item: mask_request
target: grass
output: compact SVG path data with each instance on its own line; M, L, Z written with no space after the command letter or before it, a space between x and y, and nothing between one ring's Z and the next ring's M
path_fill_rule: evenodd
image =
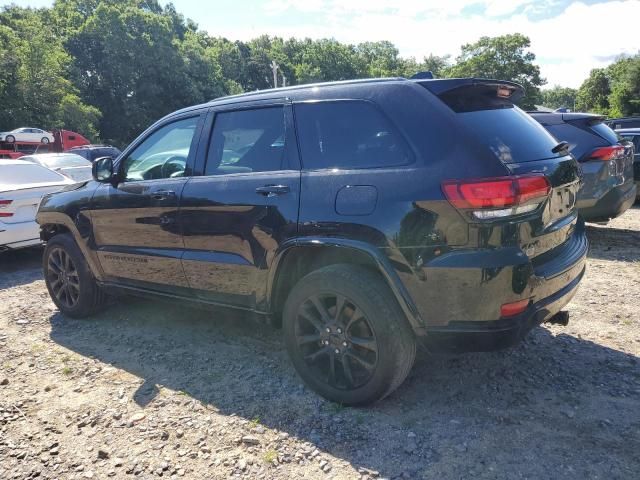
M265 452L263 458L265 462L266 463L271 464L276 460L278 455L276 451L272 449Z
M65 366L62 370L62 374L66 376L70 376L73 371L69 366Z
M251 421L250 419L250 424L251 428L254 428L260 425L260 417L254 417Z

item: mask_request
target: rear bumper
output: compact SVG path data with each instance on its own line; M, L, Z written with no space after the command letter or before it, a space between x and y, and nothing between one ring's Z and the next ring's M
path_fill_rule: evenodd
M587 221L595 222L606 221L617 217L623 214L626 210L632 206L635 201L637 193L637 188L636 183L629 182L612 189L605 195L596 202L593 206L582 208L578 205L581 216Z
M529 332L533 328L543 323L561 310L565 305L569 303L575 294L578 286L584 275L585 269L583 265L579 275L558 291L551 295L529 306L527 310L518 316L493 321L477 322L452 322L446 327L428 329L424 342L428 349L434 351L458 353L467 352L493 351L510 347L520 342Z
M0 249L13 249L26 247L40 244L41 242L39 236L39 225L34 221L27 222L15 223L13 224L0 222Z
M476 263L475 268L470 261L485 262L484 253L478 253L460 266L450 265L446 273L455 283L441 276L437 281L438 286L430 297L431 309L421 311L423 317L431 320L426 329L425 341L431 350L454 352L477 351L489 351L507 347L518 342L535 326L540 324L560 311L572 298L585 272L588 243L583 221L579 221L569 239L563 244L531 260L524 256L524 263L518 263L505 252L495 251L495 261L502 263L491 268L481 267L482 263ZM530 304L523 313L512 317L500 318L500 305L529 298Z

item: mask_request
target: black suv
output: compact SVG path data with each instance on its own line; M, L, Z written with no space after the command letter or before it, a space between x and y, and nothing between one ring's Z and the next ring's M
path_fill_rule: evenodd
M88 145L73 147L67 151L81 156L92 162L99 158L109 156L115 158L122 152L119 149L110 145L97 145L92 144Z
M583 275L588 243L574 204L579 187L578 163L536 122L512 103L523 95L521 86L508 82L472 79L423 80L383 79L291 87L224 98L173 113L154 124L125 150L116 163L108 157L94 162L94 180L44 198L37 216L46 245L43 264L47 287L56 305L66 315L83 318L102 306L106 294L121 292L153 293L174 300L189 300L247 310L282 322L285 343L297 371L309 386L332 401L355 406L383 398L403 382L413 363L418 339L445 350L491 350L516 343L534 326L554 316L571 299Z
M577 206L581 215L587 222L606 222L621 215L634 203L636 195L636 187L634 183L633 148L622 141L614 131L604 123L605 117L587 113L553 113L529 112L540 123L559 141L567 141L570 153L580 162L582 174L582 186L577 199Z

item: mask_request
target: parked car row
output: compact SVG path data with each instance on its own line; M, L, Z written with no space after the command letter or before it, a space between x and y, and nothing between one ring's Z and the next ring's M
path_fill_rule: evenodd
M634 180L634 147L622 139L608 126L604 123L605 117L591 114L579 113L551 113L529 112L540 123L558 140L566 141L570 152L580 164L582 173L582 185L577 200L577 206L584 220L594 222L606 222L622 214L634 203L637 191Z

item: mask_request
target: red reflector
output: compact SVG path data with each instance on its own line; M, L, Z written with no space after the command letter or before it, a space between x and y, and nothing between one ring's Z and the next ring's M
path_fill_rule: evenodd
M602 147L597 149L592 152L590 158L595 159L606 161L614 159L623 154L625 150L623 146L609 146L607 147Z
M509 303L501 305L501 317L508 317L517 315L525 311L529 304L530 299L526 299L515 302Z
M551 189L547 178L542 175L527 175L525 176L516 176L474 180L456 180L443 182L442 188L448 200L457 208L471 208L475 209L488 208L498 208L511 207L537 199L541 200L548 195Z

